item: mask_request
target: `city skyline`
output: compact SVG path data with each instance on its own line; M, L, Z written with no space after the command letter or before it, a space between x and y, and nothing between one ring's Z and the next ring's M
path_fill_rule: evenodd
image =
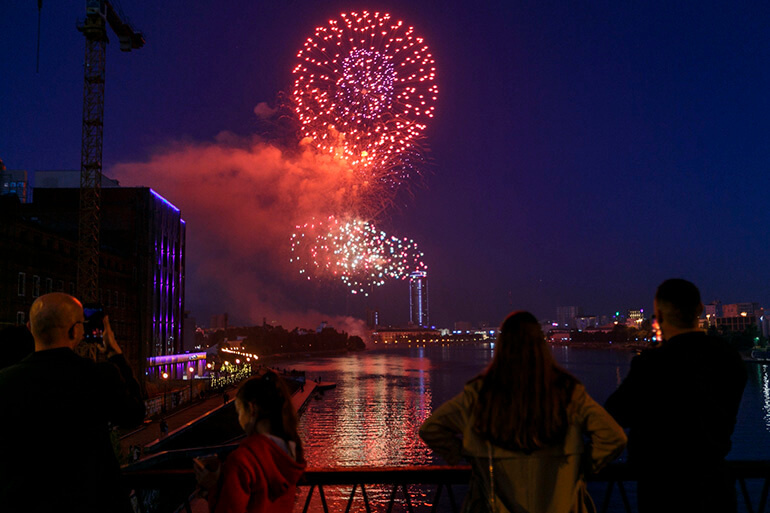
M770 220L762 192L767 189L769 87L770 7L710 2L693 7L654 3L641 6L576 6L569 3L471 6L458 2L436 4L395 1L369 5L294 3L233 7L173 1L163 5L140 0L122 3L123 11L148 40L144 49L121 55L115 37L108 47L103 172L127 185L149 185L180 208L188 224L188 307L199 320L225 310L242 323L276 319L285 325L326 317L363 319L366 308L380 310L385 324L405 324L408 319L408 281L391 281L364 298L328 283L307 283L287 263L288 240L274 224L292 206L280 194L290 172L304 169L285 145L264 146L265 121L279 94L290 90L296 53L312 30L352 7L382 10L416 28L436 58L439 94L434 117L425 133L430 165L380 227L389 233L414 240L423 252L430 277L430 324L486 320L494 327L510 309L528 309L541 318L553 318L558 306L579 305L592 314L651 307L655 287L667 277L683 277L699 285L704 301L769 303L770 281L762 229ZM84 16L84 1L45 2L41 20L40 72L35 74L37 10L35 5L7 5L0 59L6 65L0 95L5 101L0 127L0 155L8 169L41 170L79 168L84 39L73 25ZM319 182L311 192L324 196Z

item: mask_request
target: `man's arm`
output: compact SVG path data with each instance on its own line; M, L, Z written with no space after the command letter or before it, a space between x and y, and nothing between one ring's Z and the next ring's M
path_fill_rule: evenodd
M103 342L108 358L108 363L99 364L101 383L103 387L105 405L108 413L109 420L115 424L128 427L139 424L143 421L145 413L145 407L139 384L134 377L131 369L128 365L110 327L108 316L104 316Z
M645 368L645 356L644 353L633 358L631 364L629 372L616 390L609 397L605 403L605 409L623 428L628 428L635 424L639 413L642 393L644 394L645 385L644 384L646 371Z
M435 410L429 418L424 421L419 430L419 435L430 448L450 464L454 465L460 462L462 450L462 441L460 436L465 428L470 407L467 391L463 390L460 394L451 399Z

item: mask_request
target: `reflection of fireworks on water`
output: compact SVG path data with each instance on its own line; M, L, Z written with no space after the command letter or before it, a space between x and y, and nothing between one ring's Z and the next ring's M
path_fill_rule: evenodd
M301 123L303 136L311 139L319 150L344 158L359 173L370 179L387 182L394 188L407 178L411 159L397 165L393 164L402 154L418 151L417 141L425 128L425 119L433 117L437 91L434 60L422 38L415 36L413 28L392 20L389 14L364 12L341 14L339 19L330 20L328 26L318 27L298 54L299 63L293 71L296 76L293 94L296 110Z
M315 277L339 278L350 288L352 293L361 293L368 294L368 289L374 286L381 286L389 278L406 279L412 271L423 271L427 269L422 260L423 254L418 250L415 242L409 239L401 239L388 235L370 223L358 219L340 220L331 216L325 220L312 222L296 226L296 230L292 237L292 249L293 255L290 261L295 262L301 267L300 274L308 274L312 270Z

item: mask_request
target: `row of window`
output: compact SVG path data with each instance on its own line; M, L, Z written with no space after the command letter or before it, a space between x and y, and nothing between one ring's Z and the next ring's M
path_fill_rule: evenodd
M56 286L54 289L54 282L52 278L45 278L44 285L42 292L44 294L54 292L64 292L64 280L56 280ZM26 296L27 292L26 285L26 273L19 271L17 281L17 292L18 296ZM32 275L32 289L31 291L32 297L39 297L41 294L41 277L37 275ZM75 285L73 281L69 283L70 294L74 296Z
M43 294L54 292L64 292L64 280L56 280L56 286L54 289L54 282L52 278L45 278L43 291L41 288L41 277L37 275L32 275L32 288L31 293L32 297L36 298ZM100 297L101 303L107 306L121 307L125 308L127 302L126 293L122 293L122 299L119 291L115 291L100 289ZM26 273L19 271L17 281L17 295L23 297L27 295L26 283ZM75 297L75 282L69 282L69 294Z

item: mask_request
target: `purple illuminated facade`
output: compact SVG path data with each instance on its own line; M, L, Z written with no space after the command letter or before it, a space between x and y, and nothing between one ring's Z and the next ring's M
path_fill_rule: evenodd
M151 357L174 354L182 351L182 339L184 303L184 273L185 223L178 208L150 188L150 210L147 218L150 238L149 246L152 250L151 260L152 265L148 270L152 285L151 290L145 291L150 294L146 299L152 310L152 320L149 326L150 332L146 340L150 341L146 356Z

